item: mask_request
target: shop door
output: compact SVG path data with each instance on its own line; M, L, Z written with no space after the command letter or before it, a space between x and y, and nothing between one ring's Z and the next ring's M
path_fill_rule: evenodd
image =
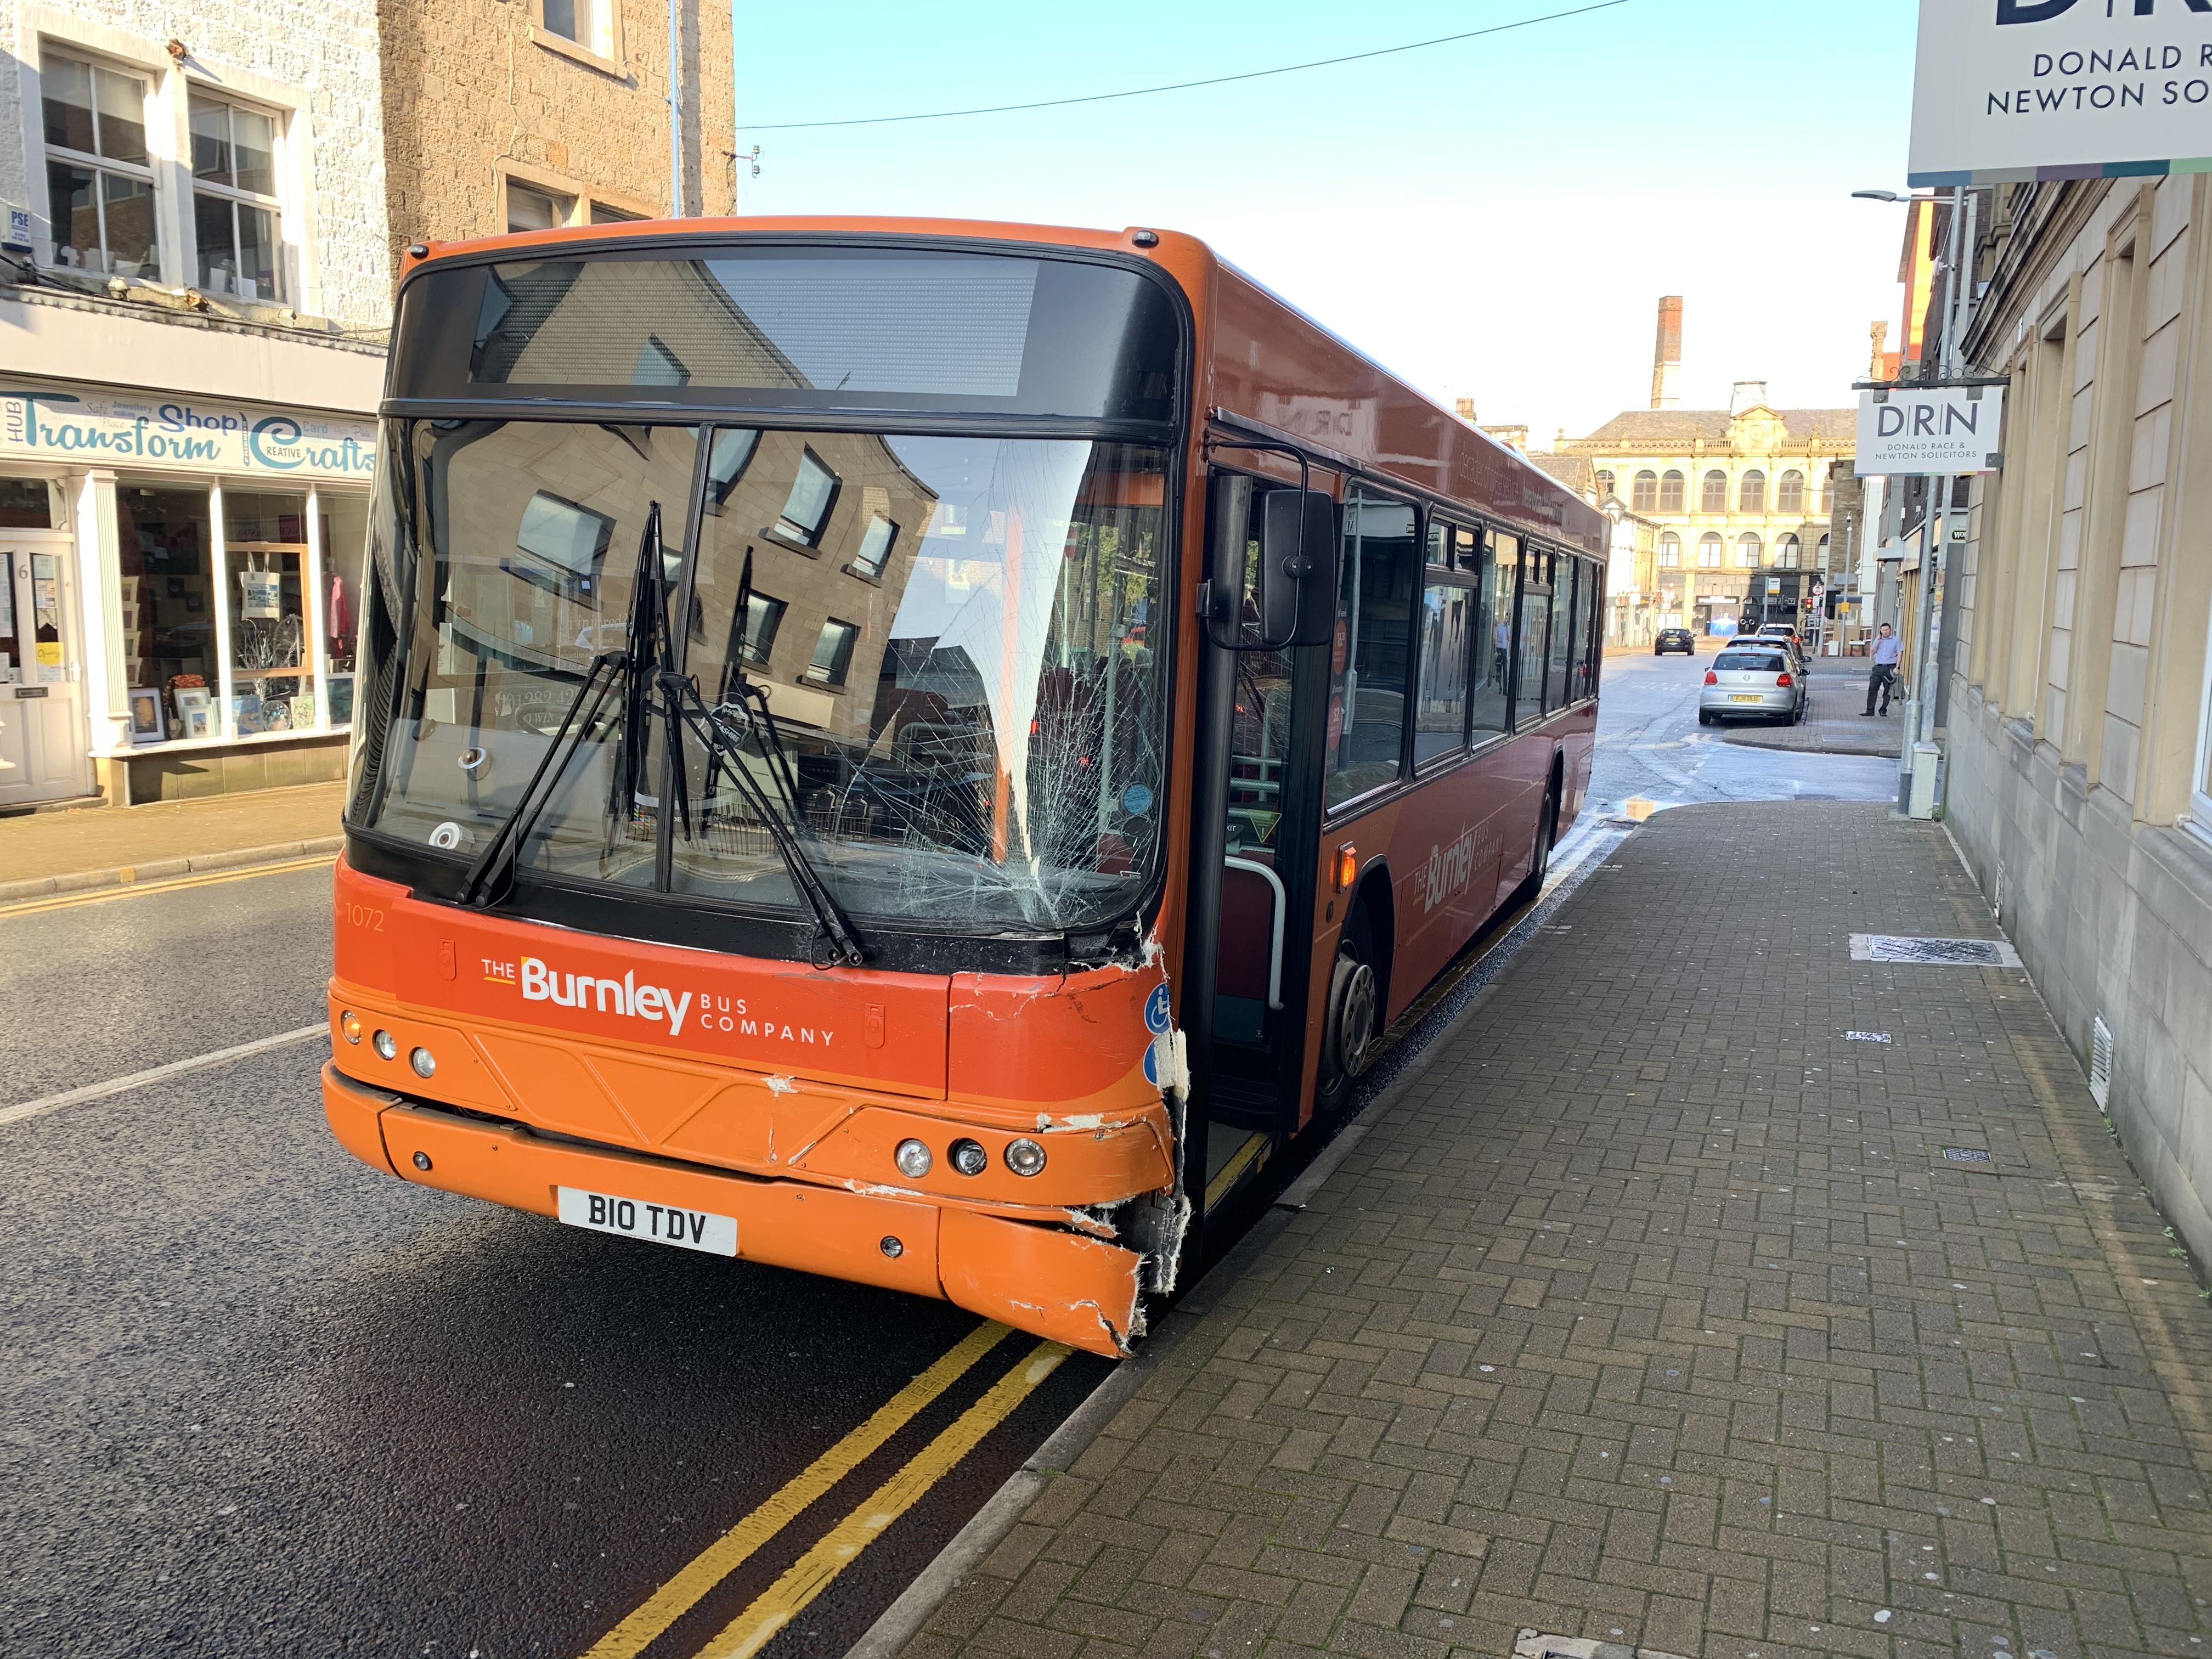
M89 764L75 645L77 624L73 600L69 538L0 532L0 808L89 794Z

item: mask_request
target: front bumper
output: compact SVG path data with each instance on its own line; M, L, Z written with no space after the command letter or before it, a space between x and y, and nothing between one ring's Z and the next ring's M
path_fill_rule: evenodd
M564 1186L735 1217L739 1258L942 1299L1012 1327L1110 1358L1121 1356L1141 1329L1139 1255L1099 1239L880 1189L756 1177L539 1134L519 1124L445 1109L349 1079L331 1063L323 1071L325 1110L337 1139L362 1161L400 1178L549 1217L557 1214L557 1188Z

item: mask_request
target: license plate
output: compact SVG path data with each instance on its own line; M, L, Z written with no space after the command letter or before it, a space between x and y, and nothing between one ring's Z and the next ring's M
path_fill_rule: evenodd
M1765 702L1764 696L1759 694L1731 694L1731 702L1741 703L1754 703Z
M734 1218L634 1199L561 1187L558 1190L558 1218L564 1224L731 1257L737 1255L737 1224Z

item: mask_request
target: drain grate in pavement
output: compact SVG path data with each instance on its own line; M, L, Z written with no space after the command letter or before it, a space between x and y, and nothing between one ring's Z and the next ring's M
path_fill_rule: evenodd
M1969 1148L1945 1147L1941 1150L1943 1159L1960 1163L1989 1164L1993 1163L1992 1155L1987 1151Z
M1520 1632L1513 1652L1513 1659L1680 1659L1679 1656L1663 1653L1656 1650L1638 1649L1622 1643L1545 1634L1525 1628Z
M1852 960L1934 965L2020 968L2022 964L2015 950L2004 940L1853 934L1850 942Z

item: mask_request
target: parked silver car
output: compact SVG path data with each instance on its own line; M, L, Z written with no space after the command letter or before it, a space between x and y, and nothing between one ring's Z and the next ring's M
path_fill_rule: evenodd
M1730 718L1753 718L1796 724L1807 716L1809 693L1802 669L1785 643L1740 639L1723 648L1705 676L1699 706L1699 724L1711 726Z

